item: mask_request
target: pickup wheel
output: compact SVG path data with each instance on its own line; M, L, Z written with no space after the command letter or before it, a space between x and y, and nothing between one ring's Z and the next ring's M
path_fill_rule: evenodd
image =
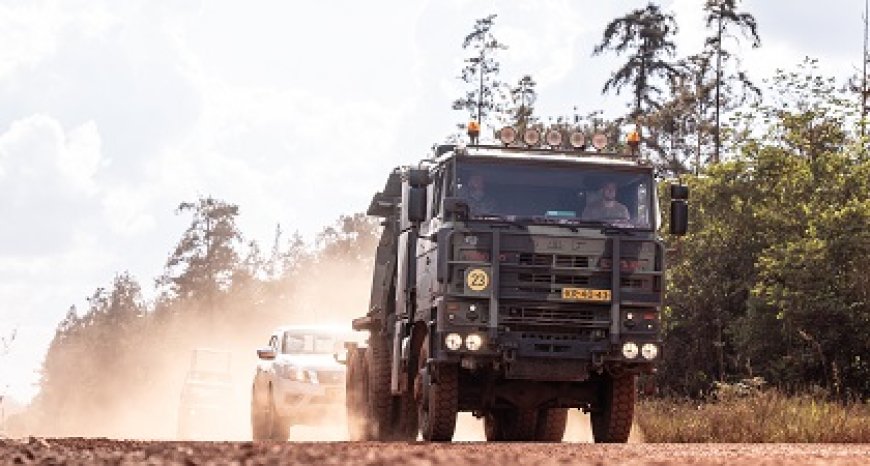
M254 441L260 441L269 440L270 432L269 415L270 417L269 408L267 404L257 401L257 388L255 383L252 389L251 416L252 436Z
M628 441L632 423L636 394L636 375L625 375L615 376L607 375L602 381L599 388L599 407L590 414L594 442L599 443L624 443Z
M252 426L252 436L254 441L263 441L267 440L286 441L289 436L289 425L286 419L281 418L277 412L271 392L267 396L268 402L257 401L256 385L252 394L251 418Z
M391 366L389 346L382 335L376 334L371 336L367 352L367 418L369 422L369 432L371 440L389 440L393 422L393 399L390 386L391 378Z
M567 425L568 409L562 408L555 409L542 409L538 411L537 423L536 427L535 436L535 441L552 442L562 442Z
M443 365L437 368L437 381L433 381L432 374L429 374L429 339L428 334L424 339L418 356L418 371L414 382L415 398L417 402L420 431L424 440L450 442L454 434L458 410L458 367L454 365Z
M270 440L277 441L287 441L289 437L289 428L290 428L288 420L280 416L275 407L274 399L270 396L271 401L270 406L271 415L270 418Z

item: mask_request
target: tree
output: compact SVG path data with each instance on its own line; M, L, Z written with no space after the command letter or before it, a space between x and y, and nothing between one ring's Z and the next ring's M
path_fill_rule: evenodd
M704 7L707 28L716 27L714 34L706 38L705 44L706 53L716 56L715 122L713 164L720 161L721 132L722 88L724 83L728 88L726 94L733 97L738 96L735 103L739 105L745 101L748 91L760 97L761 92L749 79L745 72L739 69L739 61L734 54L723 47L723 39L728 37L739 40L735 37L728 34L728 28L737 28L744 36L752 40L752 48L760 47L761 41L757 31L757 23L754 17L748 13L736 11L739 0L706 0ZM731 75L723 77L723 67L733 60L738 63ZM735 84L742 88L737 90Z
M193 217L191 223L167 261L164 274L158 279L158 285L166 288L176 296L184 298L208 296L229 286L233 273L239 261L238 247L242 240L241 234L234 223L239 211L238 206L208 197L198 199L196 203L184 202L179 205L176 213L191 212Z
M524 75L509 91L511 107L506 110L510 118L509 124L516 126L517 128L524 129L534 122L534 106L537 99L536 83L530 75Z
M628 52L628 61L619 68L605 83L602 92L607 93L614 89L618 95L627 84L633 87L635 100L629 118L635 120L648 111L659 108L662 104L655 98L664 91L655 83L657 78L668 80L681 75L679 68L665 59L674 56L676 47L672 39L678 30L673 14L662 13L657 5L650 3L643 9L637 9L624 16L615 19L606 26L602 41L594 49L593 55L598 55L607 50L613 50L618 56Z
M491 14L483 18L476 20L472 30L465 38L462 46L464 50L471 49L471 56L464 61L468 64L462 69L460 77L469 87L464 96L453 102L453 109L468 111L470 119L474 119L482 125L484 120L492 113L500 113L503 109L503 83L498 80L500 65L495 56L498 51L507 49L507 46L497 40L492 31L497 15Z

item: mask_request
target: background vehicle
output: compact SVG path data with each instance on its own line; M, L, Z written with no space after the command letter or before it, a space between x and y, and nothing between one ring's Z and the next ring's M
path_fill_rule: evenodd
M343 350L344 341L350 332L334 327L302 326L288 326L276 329L270 337L267 347L256 351L260 360L258 364L252 387L251 412L252 431L254 440L288 440L291 425L314 425L334 420L334 413L341 414L344 406L346 368L336 360L336 354Z
M233 400L233 389L231 371L231 353L226 351L202 348L192 349L190 368L186 375L180 399L178 418L178 439L194 439L198 440L217 439L221 436L220 427L230 420L230 406Z
M664 247L657 233L660 215L653 166L637 156L636 144L630 154L605 152L603 135L594 135L595 150L586 147L584 134L553 128L544 135L528 128L520 140L517 129L505 128L499 145L438 146L432 156L414 167L399 167L390 174L383 190L374 196L367 214L382 217L384 228L377 251L369 313L353 322L354 329L370 331L369 345L349 347L347 407L350 413L367 421L359 428L350 425L353 439L415 439L419 431L426 440L451 441L458 411L470 411L483 419L488 440L561 441L570 407L590 412L596 442L626 442L631 428L637 374L651 371L660 351L659 319L664 287ZM672 185L671 233L685 234L687 222L687 188ZM603 202L607 184L623 218L589 218L590 205ZM468 194L485 186L485 198Z

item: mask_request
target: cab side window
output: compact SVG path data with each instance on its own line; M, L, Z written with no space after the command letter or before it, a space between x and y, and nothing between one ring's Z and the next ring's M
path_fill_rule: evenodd
M273 335L270 339L269 342L269 347L271 347L276 353L279 352L278 343L278 337Z
M429 187L429 191L431 195L430 202L429 204L431 209L429 217L430 219L438 216L441 211L441 201L443 189L442 181L443 181L442 173L438 172L433 175L433 180Z

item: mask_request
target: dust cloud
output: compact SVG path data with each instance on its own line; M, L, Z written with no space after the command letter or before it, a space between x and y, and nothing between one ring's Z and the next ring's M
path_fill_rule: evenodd
M256 349L266 346L272 331L278 326L296 324L336 325L351 330L351 319L366 314L371 286L371 261L320 260L310 273L300 273L267 290L259 290L260 301L286 304L255 312L242 306L250 301L236 300L231 293L215 301L214 308L174 306L171 315L152 316L137 337L134 350L124 354L121 363L104 364L76 356L73 351L64 355L50 374L66 389L62 396L40 392L27 410L8 420L11 435L64 437L73 436L136 439L172 440L178 437L181 397L194 349L203 348L230 353L231 393L227 394L220 419L203 419L210 429L199 438L214 440L251 440L250 415L251 389L257 363ZM347 438L345 423L341 418L339 428L317 430L324 439ZM63 380L80 381L79 372L99 374L85 388ZM101 394L95 397L88 387L95 387Z
M266 345L273 329L279 325L330 324L350 329L350 320L365 314L369 299L371 276L370 261L320 261L314 273L302 273L264 293L262 297L265 302L285 302L287 305L255 313L242 308L230 297L220 303L221 309L175 309L175 315L153 320L137 341L137 349L125 357L123 363L98 368L100 389L109 395L96 399L72 385L60 404L39 395L30 408L10 422L10 431L14 436L97 437L121 439L168 440L179 439L179 412L182 392L194 349L202 347L230 354L231 392L227 394L219 417L200 420L210 428L190 437L195 440L251 440L250 407L252 383L258 361L255 350ZM340 441L349 439L344 407L324 413L325 424L313 426L292 426L289 439L303 441ZM483 422L468 413L460 413L455 436L456 441L484 441ZM571 409L565 437L566 442L592 442L588 416ZM53 372L61 379L99 361L87 361L68 353L64 362L68 374ZM633 435L631 441L639 441L639 436Z

